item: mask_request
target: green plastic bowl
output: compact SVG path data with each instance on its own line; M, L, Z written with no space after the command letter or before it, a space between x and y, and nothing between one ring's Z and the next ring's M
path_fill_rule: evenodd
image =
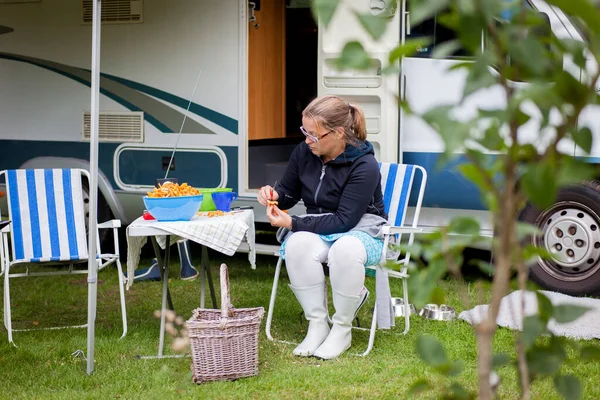
M233 188L197 188L203 196L203 200L200 207L199 211L216 211L216 206L212 199L212 193L217 192L231 192Z

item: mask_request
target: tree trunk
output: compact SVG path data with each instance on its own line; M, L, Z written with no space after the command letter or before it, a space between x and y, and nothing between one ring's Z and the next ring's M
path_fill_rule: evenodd
M512 238L514 231L514 200L512 170L509 165L508 169L506 188L502 195L499 209L495 216L495 229L498 233L496 247L496 253L495 271L490 302L487 318L476 328L479 358L478 362L479 378L479 398L485 400L492 399L493 395L490 385L490 376L492 365L492 348L493 338L497 329L496 323L501 301L507 292L512 263Z

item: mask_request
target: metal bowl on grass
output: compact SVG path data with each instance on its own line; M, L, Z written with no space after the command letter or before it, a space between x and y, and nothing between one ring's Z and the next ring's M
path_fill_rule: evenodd
M404 304L404 299L402 298L392 298L392 304L394 308L394 312L396 317L404 317L405 315ZM416 310L414 304L410 303L409 304L409 316L415 314Z
M454 308L444 304L438 306L437 304L426 304L420 311L418 315L426 319L445 321L453 320L456 319L456 313Z

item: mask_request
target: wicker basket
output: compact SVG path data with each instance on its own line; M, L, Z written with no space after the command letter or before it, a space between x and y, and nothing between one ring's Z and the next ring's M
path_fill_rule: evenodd
M220 271L221 299L221 310L215 309L196 309L187 323L192 355L192 378L195 383L202 383L210 381L233 380L258 374L258 332L264 313L264 307L235 309L230 303L228 271L226 264L221 264Z

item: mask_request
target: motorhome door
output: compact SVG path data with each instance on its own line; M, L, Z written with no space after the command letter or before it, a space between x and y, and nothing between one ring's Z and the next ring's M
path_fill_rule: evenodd
M339 96L362 107L366 117L368 140L374 145L377 159L384 162L398 162L398 74L382 74L382 69L388 65L388 53L400 43L400 10L396 10L394 1L356 1L340 2L335 14L327 28L319 23L318 48L318 80L317 85L318 95L330 94ZM346 70L340 71L334 67L335 59L340 56L345 44L350 41L360 41L372 60L372 66L369 70L353 71ZM388 25L385 33L378 41L372 39L360 24L355 12L374 15L388 19Z

